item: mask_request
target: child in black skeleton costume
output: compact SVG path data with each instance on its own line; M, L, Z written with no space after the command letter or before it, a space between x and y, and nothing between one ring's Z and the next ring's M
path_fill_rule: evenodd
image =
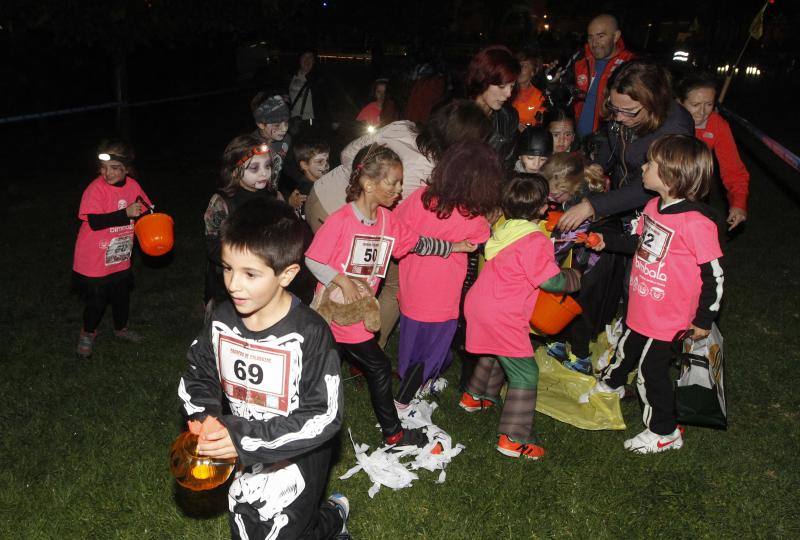
M224 427L213 432L199 432L198 453L215 458L238 457L240 467L229 489L230 526L233 538L335 538L346 533L345 523L349 509L346 497L336 494L320 506L330 468L331 440L341 428L343 401L339 360L329 328L322 318L285 290L297 273L303 252L303 225L284 202L258 200L243 205L226 221L221 233L224 282L231 299L216 306L207 325L188 351L189 368L180 381L179 395L183 402L183 413L190 422L210 416L217 417ZM222 400L228 400L232 414L222 415Z

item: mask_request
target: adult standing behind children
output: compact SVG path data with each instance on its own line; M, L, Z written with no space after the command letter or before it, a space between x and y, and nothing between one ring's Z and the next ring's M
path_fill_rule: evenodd
M520 64L508 48L500 45L492 45L478 52L472 59L467 70L466 83L467 97L479 105L492 123L492 130L488 143L498 152L503 163L509 168L513 167L513 160L519 121L518 113L508 102L520 73Z
M714 109L716 97L716 80L708 73L699 72L687 75L678 85L677 91L680 102L692 116L695 123L695 136L706 144L715 153L719 166L719 175L726 189L729 206L726 222L731 230L747 219L747 202L749 194L749 173L741 160L728 122Z
M647 160L647 152L651 143L663 135L672 134L694 135L694 123L690 115L673 97L666 69L657 64L637 60L626 63L616 70L609 81L602 107L607 136L597 150L594 161L611 177L611 191L591 194L580 203L567 210L558 223L562 230L573 230L590 217L631 215L633 211L641 208L652 197L643 188L641 167Z
M316 57L314 51L306 50L299 56L299 69L292 77L289 83L290 114L292 127L292 135L296 135L306 128L313 126L323 137L329 130L338 127L332 124L328 103L329 92L324 79L317 66Z
M519 118L518 130L522 131L528 126L538 126L542 124L544 111L546 111L544 92L532 83L542 66L542 60L540 56L529 51L520 51L516 56L520 64L520 73L517 80L517 94L513 102L513 106L517 111Z
M601 118L601 107L606 85L611 73L623 63L633 58L633 53L626 49L616 18L609 14L601 14L592 19L588 26L584 57L575 63L574 70L576 86L585 94L584 100L577 100L574 105L575 117L578 121L577 126L577 135L582 138L598 129Z

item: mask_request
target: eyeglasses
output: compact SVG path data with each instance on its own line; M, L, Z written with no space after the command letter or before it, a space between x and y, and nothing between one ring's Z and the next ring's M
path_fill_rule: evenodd
M618 114L625 117L632 118L636 117L641 111L644 107L641 107L635 111L630 111L621 109L616 107L612 105L608 97L605 102L605 106L608 111L613 115Z

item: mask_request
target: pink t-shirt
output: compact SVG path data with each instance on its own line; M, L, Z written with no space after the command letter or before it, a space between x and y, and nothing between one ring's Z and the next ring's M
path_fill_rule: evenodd
M722 257L716 224L696 210L672 214L661 213L658 207L659 197L648 202L637 224L636 232L640 235L639 245L632 263L626 324L640 334L662 341L671 341L677 332L689 328L697 312L702 283L699 266Z
M381 108L378 106L377 102L371 102L362 109L359 113L356 118L357 121L363 121L375 126L379 125L380 123Z
M82 196L78 217L82 221L78 234L74 252L73 271L88 277L103 277L130 268L130 260L134 239L134 221L130 220L129 224L95 231L90 228L87 215L92 214L106 214L123 209L136 201L137 197L142 197L149 206L151 202L138 183L133 178L127 177L123 186L109 184L100 176L89 184Z
M505 247L493 258L487 261L473 286L467 294L464 309L467 324L466 335L466 350L475 354L488 354L519 358L533 356L529 323L541 284L559 273L560 269L556 263L552 242L542 232L533 232Z
M463 253L452 253L447 258L410 254L400 261L399 303L401 312L406 316L416 321L425 322L442 322L458 318L460 296L467 270L467 255ZM401 203L394 212L398 219L418 236L426 236L453 242L468 240L476 244L485 242L489 238L490 230L488 221L482 217L470 219L453 210L448 219L437 219L436 213L425 209L421 197L428 188L422 187Z
M379 206L377 223L370 225L363 224L355 214L352 204L347 204L328 217L316 234L312 243L305 255L313 260L331 267L338 272L349 276L366 278L371 281L372 289L376 291L381 279L385 277L389 261L392 256L401 257L414 248L419 239L399 223L389 210ZM366 329L362 321L354 325L342 326L335 323L331 323L331 329L337 342L344 343L361 343L372 338L373 334ZM323 284L318 284L317 291L321 290Z

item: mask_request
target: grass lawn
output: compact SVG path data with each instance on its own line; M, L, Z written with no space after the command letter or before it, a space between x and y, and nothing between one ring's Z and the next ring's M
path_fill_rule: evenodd
M356 463L346 430L351 428L357 441L375 445L379 440L365 385L347 381L345 425L329 488L347 494L353 506L350 527L356 538L733 537L799 537L800 528L797 506L800 403L797 390L800 317L796 231L800 230L800 210L769 182L760 164L747 161L753 176L750 222L727 248L726 298L721 326L726 342L726 382L731 426L726 433L690 427L682 451L638 457L623 451L622 441L642 430L638 403L624 402L627 432L586 432L539 415L535 422L548 456L539 463L506 459L493 449L498 410L468 417L457 408L458 364L449 371L450 384L433 419L467 449L450 464L445 484L434 484L435 474L424 472L413 488L394 492L383 488L373 500L366 496L370 483L362 472L345 482L337 478ZM139 347L113 342L107 313L92 360L79 362L74 356L82 306L69 291L70 265L76 230L74 214L88 177L79 171L58 179L46 169L8 179L4 186L6 204L2 236L2 323L4 375L0 379L0 538L228 538L225 492L189 493L177 488L168 471L167 449L182 426L176 389L188 346L201 325L203 254L201 218L215 175L215 157L173 155L141 164L141 184L162 209L174 215L178 244L168 261L136 261L131 326L148 338Z

